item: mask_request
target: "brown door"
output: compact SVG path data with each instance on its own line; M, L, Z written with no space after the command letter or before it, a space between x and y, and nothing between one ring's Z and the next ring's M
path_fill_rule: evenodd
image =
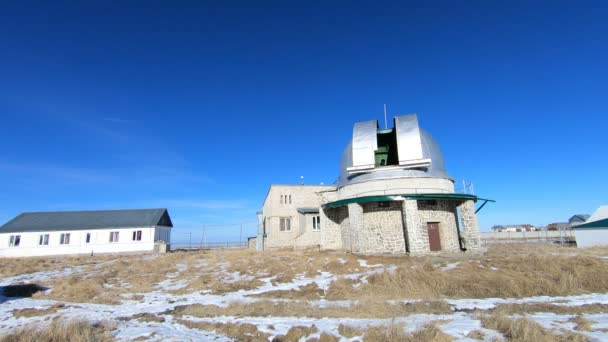
M427 223L428 229L428 236L430 248L431 251L439 251L441 250L441 246L439 228L439 224L437 223Z

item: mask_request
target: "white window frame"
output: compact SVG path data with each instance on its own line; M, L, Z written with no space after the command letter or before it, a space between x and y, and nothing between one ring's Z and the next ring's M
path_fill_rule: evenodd
M280 232L290 232L291 230L291 217L281 217L280 220L279 228Z
M18 247L20 244L21 236L20 234L18 235L10 235L9 242L9 246L12 247Z
M112 243L117 243L119 240L119 231L112 231L111 233L110 231L110 235L109 242Z
M60 238L60 244L63 245L69 245L70 243L70 233L61 233Z
M136 230L138 231L133 231L132 238L133 241L141 241L142 239L142 230Z
M50 234L41 234L39 237L38 245L41 246L48 246L49 244L49 242Z
M312 231L316 231L317 232L321 230L320 221L320 217L319 215L315 215L313 216L312 217L313 224L312 227Z

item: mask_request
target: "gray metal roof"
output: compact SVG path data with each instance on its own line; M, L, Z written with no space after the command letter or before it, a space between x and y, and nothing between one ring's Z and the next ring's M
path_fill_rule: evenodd
M303 207L301 208L297 208L298 213L304 214L311 213L319 213L319 209L317 206L316 208L310 207Z
M414 168L410 169L406 168L375 168L369 172L358 174L352 174L347 170L354 166L353 157L353 141L349 142L342 156L340 167L340 174L337 181L337 187L340 188L347 185L380 179L405 178L415 177L426 178L442 178L451 179L447 172L444 160L443 155L438 144L430 134L422 129L419 132L420 135L422 152L422 159L431 159L431 165L427 168Z
M51 212L34 212L22 213L7 223L0 227L0 233L27 232L56 231L85 230L109 228L131 228L161 226L173 227L167 209L130 209L126 210L73 211Z

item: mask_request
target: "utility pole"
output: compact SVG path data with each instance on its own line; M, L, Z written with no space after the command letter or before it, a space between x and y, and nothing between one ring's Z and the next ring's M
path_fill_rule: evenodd
M192 234L193 233L189 232L189 249L192 250Z

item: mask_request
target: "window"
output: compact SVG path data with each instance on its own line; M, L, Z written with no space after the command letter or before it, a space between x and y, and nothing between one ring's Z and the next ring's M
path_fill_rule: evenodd
M60 236L60 244L66 244L66 245L70 243L70 233L62 233Z
M16 247L20 245L20 235L11 235L9 240L9 246L14 247Z
M421 200L420 203L426 206L435 206L437 205L437 201L435 200Z
M86 243L90 243L91 235L91 233L87 233L86 236Z
M284 199L282 194L280 197L280 203L283 204L283 201Z
M390 207L390 202L386 201L381 201L383 202L378 202L378 206L383 208Z
M43 234L39 236L39 245L48 245L49 243L49 234Z
M289 196L289 204L291 204L292 203L291 196L290 194Z
M119 238L119 232L110 232L110 240L108 241L113 242L118 242Z
M290 218L280 218L280 231L291 231Z
M313 231L320 231L321 226L320 225L320 216L312 216L312 223Z
M141 241L142 235L142 231L140 230L136 231L133 231L133 235L132 240L135 241Z

